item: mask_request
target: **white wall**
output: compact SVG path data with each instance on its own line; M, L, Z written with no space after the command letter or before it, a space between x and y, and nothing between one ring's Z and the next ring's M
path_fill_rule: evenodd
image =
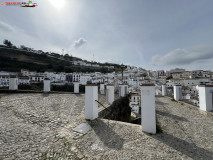
M50 92L50 80L44 80L44 92Z
M114 86L112 85L107 85L106 90L107 88L107 93L106 91L107 95L106 93L107 103L111 105L114 101Z
M199 105L201 110L205 111L209 111L213 110L213 94L212 96L213 92L212 94L213 90L213 87L208 87L200 86L199 89Z
M141 86L141 111L142 127L142 131L155 134L156 132L156 121L155 104L155 87L153 86Z
M79 82L73 82L74 86L74 93L79 93Z
M18 88L18 78L10 78L9 81L9 90L17 90Z
M85 119L93 120L97 118L98 116L98 103L95 101L98 100L98 86L90 85L86 85L85 88Z

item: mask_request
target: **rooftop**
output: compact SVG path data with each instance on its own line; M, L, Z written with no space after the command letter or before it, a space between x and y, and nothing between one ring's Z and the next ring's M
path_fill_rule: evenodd
M2 95L0 99L0 159L8 158L15 159L44 159L48 158L63 159L69 158L72 159L159 159L213 159L213 124L213 114L199 111L196 107L184 103L172 102L168 97L156 97L156 108L157 118L162 128L163 132L155 135L146 134L141 131L141 126L127 123L103 119L97 119L93 121L86 121L84 118L84 95L66 94L11 94L9 95ZM81 124L87 132L81 133L72 130ZM104 102L104 98L100 96L100 101Z

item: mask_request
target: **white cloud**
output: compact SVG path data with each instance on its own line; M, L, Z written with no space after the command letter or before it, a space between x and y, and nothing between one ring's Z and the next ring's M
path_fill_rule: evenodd
M194 62L197 62L201 60L207 60L213 58L213 46L201 45L197 46L196 46L186 49L181 49L179 48L172 51L164 55L158 55L152 56L152 64L155 65L163 66L164 65L185 65L190 64Z
M80 38L74 42L73 45L76 49L80 47L86 43L87 43L87 39L86 41L84 38Z

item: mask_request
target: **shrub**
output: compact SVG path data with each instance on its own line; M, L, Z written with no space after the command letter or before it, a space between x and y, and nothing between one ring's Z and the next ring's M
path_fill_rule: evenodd
M156 125L156 132L158 133L162 133L163 131L159 122L157 120Z
M171 101L176 102L178 102L173 98L172 97Z

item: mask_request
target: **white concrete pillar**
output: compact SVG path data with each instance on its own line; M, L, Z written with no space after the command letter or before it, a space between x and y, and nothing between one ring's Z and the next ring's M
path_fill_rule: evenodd
M79 93L79 82L73 82L74 84L74 93Z
M165 96L167 95L167 89L166 85L162 85L162 95Z
M106 93L107 103L111 105L113 103L114 99L114 85L107 84L109 85L106 86L107 92Z
M126 96L129 92L128 88L128 84L126 84L125 87L124 91L125 89L125 94Z
M142 131L149 133L155 134L156 132L156 122L155 99L155 85L153 84L142 84L140 85L141 89L141 113L142 127Z
M105 92L105 85L104 84L100 84L100 94L104 94Z
M119 85L119 95L120 97L124 97L125 95L125 85L121 84L123 85Z
M45 78L43 82L44 84L44 89L43 87L44 92L50 92L51 89L49 88L51 88L50 83L50 79L46 78Z
M10 77L9 80L9 90L18 90L18 78L16 77Z
M98 86L93 84L89 84L85 86L85 119L92 120L96 119L97 117L98 119L98 102L95 100L98 100Z
M174 99L177 101L182 100L182 86L180 85L174 85L174 89L173 87L174 91Z
M205 111L209 111L213 110L213 85L200 85L199 88L199 105L201 110Z

